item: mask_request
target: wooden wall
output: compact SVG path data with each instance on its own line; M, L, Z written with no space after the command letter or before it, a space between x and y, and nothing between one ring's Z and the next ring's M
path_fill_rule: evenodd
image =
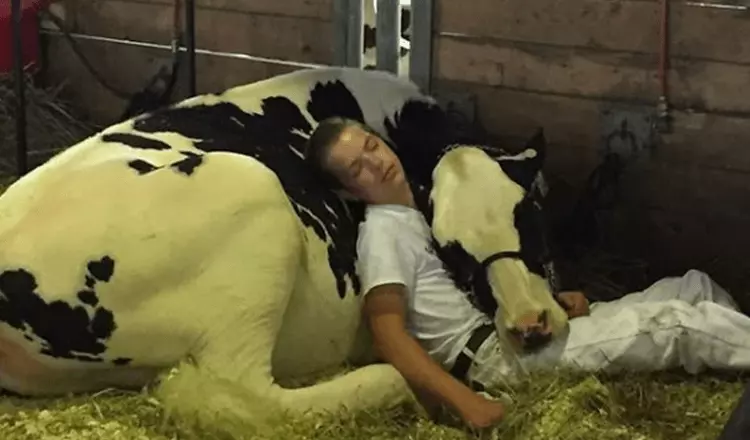
M434 84L437 90L468 91L476 94L479 120L494 134L527 137L536 126L543 126L551 143L549 170L578 188L599 161L601 110L614 102L654 108L660 91L657 73L659 42L659 2L655 0L463 0L439 0L435 28ZM750 64L750 22L750 13L692 7L673 0L671 18L670 98L675 109L673 133L662 137L662 143L652 156L628 167L623 185L626 200L617 213L614 229L618 248L650 260L656 269L655 276L680 272L692 266L706 270L731 287L747 286L750 273Z
M331 64L333 52L332 0L196 0L196 44L199 48L227 52L236 52L291 61ZM172 35L173 0L62 0L66 22L76 32L114 38L124 38L170 45ZM97 121L108 124L124 110L126 103L99 85L86 70L63 37L48 37L49 77L53 82L66 81L68 95ZM140 90L161 65L170 62L169 51L78 40L82 51L104 78L115 87L131 93ZM295 70L293 67L250 61L197 55L197 87L199 93L215 91Z

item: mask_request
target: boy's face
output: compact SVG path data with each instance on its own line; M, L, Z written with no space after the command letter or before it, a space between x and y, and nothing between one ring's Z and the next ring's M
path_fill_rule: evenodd
M408 186L403 168L397 156L381 138L356 125L345 127L335 143L330 147L328 155L323 165L333 174L352 195L368 203L375 204L384 204L393 203L403 199L403 193Z

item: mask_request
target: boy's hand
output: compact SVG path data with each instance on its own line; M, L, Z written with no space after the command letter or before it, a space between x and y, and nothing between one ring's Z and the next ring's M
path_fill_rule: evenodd
M589 302L582 292L578 291L568 291L559 293L557 296L559 300L563 305L570 319L582 316L586 316L590 313L589 306Z

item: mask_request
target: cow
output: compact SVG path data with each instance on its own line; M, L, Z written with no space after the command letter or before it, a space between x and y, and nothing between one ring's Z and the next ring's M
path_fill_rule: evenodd
M512 332L528 330L517 324L520 316L531 312L553 321L555 335L564 331L567 316L549 293L555 289L550 262L538 227L545 188L541 171L544 154L544 137L539 133L520 154L509 154L488 146L453 145L444 112L412 83L385 72L333 67L297 71L212 94L201 95L111 126L69 148L15 182L0 198L0 388L26 396L50 396L114 388L139 388L158 380L157 394L168 408L197 420L214 420L219 414L255 422L280 413L300 414L387 407L414 398L397 370L375 359L369 334L360 317L361 290L356 269L357 224L363 219L364 206L324 187L305 166L301 148L317 123L335 114L364 122L395 144L420 208L434 230L434 245L455 280L479 308ZM330 380L296 388L280 385L346 364L358 367Z
M366 70L372 70L377 68L376 44L378 30L376 25L377 9L377 0L364 0L363 5L363 68ZM410 60L409 56L411 45L411 2L408 0L400 0L400 6L401 12L399 28L398 61L398 69L396 73L400 76L405 77L409 77L409 72Z

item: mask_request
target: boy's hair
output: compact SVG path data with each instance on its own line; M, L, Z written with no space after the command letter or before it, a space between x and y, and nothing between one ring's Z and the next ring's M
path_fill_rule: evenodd
M377 135L371 128L355 120L339 117L330 117L320 122L307 141L303 153L305 162L321 181L331 189L343 189L341 182L325 167L325 162L329 154L330 150L346 128L354 126L360 127L364 130Z

